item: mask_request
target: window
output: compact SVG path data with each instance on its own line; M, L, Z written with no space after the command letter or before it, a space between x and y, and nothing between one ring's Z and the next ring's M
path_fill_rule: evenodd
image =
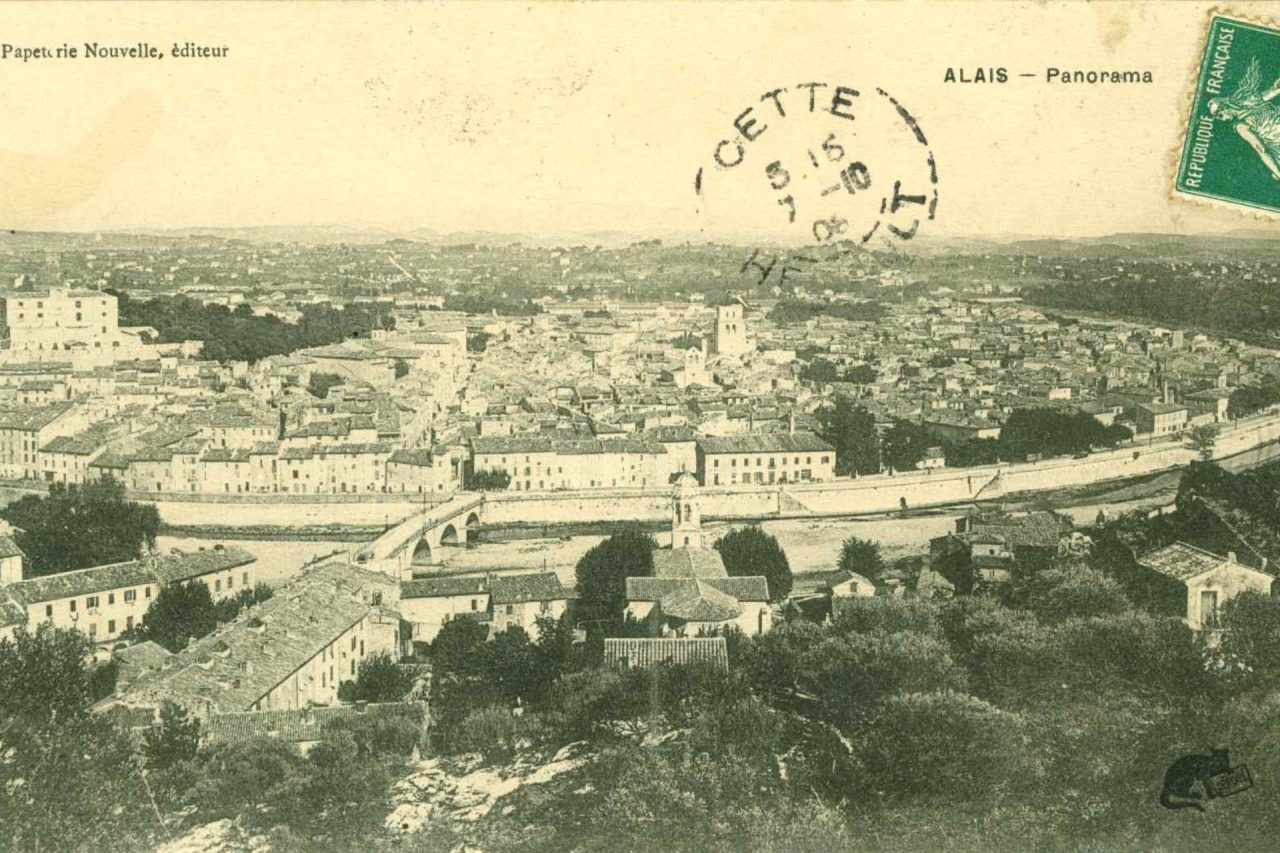
M472 611L476 611L478 608L478 604L477 600L473 598L470 602L470 606Z
M90 623L88 627L89 627L89 635L91 638L95 638L97 634L97 623Z
M249 574L246 570L242 575L242 583L247 586L249 583Z
M136 601L136 590L126 590L124 593L124 603L130 603Z
M69 609L73 614L77 609L76 602L74 599L69 602Z
M134 616L130 615L126 617L126 630L132 629L134 624Z
M511 616L514 612L514 605L508 604L506 607L506 613Z
M234 575L229 575L227 579L227 587L229 590L233 588L234 582Z
M115 604L115 594L116 593L112 592L108 594L108 604L111 605Z
M48 604L50 605L46 605L45 614L46 618L53 618L53 604Z
M222 583L220 579L215 579L215 592L221 592Z
M110 634L116 634L116 620L109 620L108 625L107 632Z

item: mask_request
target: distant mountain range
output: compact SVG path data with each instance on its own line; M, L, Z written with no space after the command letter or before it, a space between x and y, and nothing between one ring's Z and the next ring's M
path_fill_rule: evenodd
M518 233L479 231L441 232L423 228L396 229L385 226L320 224L231 227L141 228L82 233L64 232L0 232L0 245L34 241L74 246L103 243L144 245L156 240L199 239L268 243L375 245L398 240L434 245L474 244L499 247L515 244L547 248L587 245L617 248L656 238L666 245L693 243L754 244L749 240L709 240L701 236L676 233L643 237L611 229L577 234L532 236ZM1239 229L1229 232L1193 235L1130 233L1091 237L1055 237L1007 235L977 237L924 235L902 248L925 254L1011 252L1042 255L1171 256L1217 255L1242 250L1280 254L1280 233L1259 229Z

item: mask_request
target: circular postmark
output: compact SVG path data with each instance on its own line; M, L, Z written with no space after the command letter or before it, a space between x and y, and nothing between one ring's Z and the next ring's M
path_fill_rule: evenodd
M767 238L767 242L789 248L787 264L780 273L803 271L806 247L817 255L893 246L915 238L925 223L935 218L938 204L938 169L925 132L908 108L886 90L833 83L813 82L766 90L757 101L737 111L725 136L712 144L707 161L696 170L694 188L705 225L719 233ZM778 273L770 267L765 276Z

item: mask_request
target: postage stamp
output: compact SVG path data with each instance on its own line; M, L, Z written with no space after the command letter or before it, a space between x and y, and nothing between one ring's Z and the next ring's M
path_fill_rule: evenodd
M1263 211L1280 212L1280 29L1217 14L1211 17L1175 178L1174 193Z

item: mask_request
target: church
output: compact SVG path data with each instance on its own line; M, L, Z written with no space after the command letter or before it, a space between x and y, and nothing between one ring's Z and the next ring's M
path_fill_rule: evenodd
M772 626L772 611L768 601L768 584L763 576L729 577L718 550L707 546L702 529L698 501L699 485L694 475L686 470L677 477L673 496L671 547L653 551L653 576L628 578L626 584L627 615L633 620L647 624L656 637L693 637L734 626L749 635L764 633Z

